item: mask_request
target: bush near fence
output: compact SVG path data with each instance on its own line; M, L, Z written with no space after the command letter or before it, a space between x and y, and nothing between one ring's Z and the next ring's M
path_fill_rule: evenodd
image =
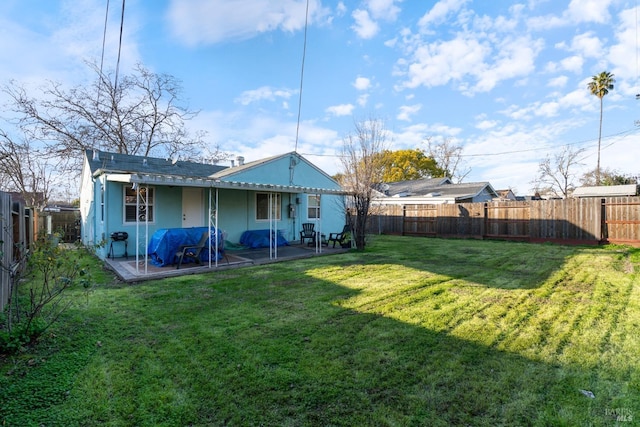
M369 227L369 233L488 239L519 240L523 241L540 242L550 241L567 244L589 244L618 243L640 246L640 197L610 197L608 198L583 198L556 200L490 202L484 203L438 204L414 205L385 205L373 207Z

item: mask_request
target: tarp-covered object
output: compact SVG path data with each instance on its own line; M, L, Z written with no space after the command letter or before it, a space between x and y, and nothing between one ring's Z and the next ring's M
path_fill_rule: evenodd
M241 236L240 240L240 244L252 248L269 248L270 246L269 236L270 230L268 229L261 230L248 230L244 232ZM281 232L278 229L277 234L277 246L288 246L289 244L287 240L283 237ZM275 230L270 232L274 234Z
M160 229L153 234L149 242L147 252L151 259L151 263L157 266L164 266L173 264L176 253L180 250L181 246L188 245L198 245L203 233L209 232L209 227L193 227L191 228L182 228ZM215 237L217 234L218 242L218 261L222 258L224 243L222 232L216 230L212 226L210 239L211 251L215 251ZM209 262L209 252L205 247L200 254L200 260L203 262ZM192 260L185 258L182 263L192 262Z

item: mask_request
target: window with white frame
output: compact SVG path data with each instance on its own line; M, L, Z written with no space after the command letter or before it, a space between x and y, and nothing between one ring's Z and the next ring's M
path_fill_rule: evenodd
M124 189L124 223L135 223L136 221L145 222L145 221L152 222L154 221L154 187L139 186L127 185Z
M320 219L320 195L308 195L307 211L307 215L308 219Z
M279 193L256 193L256 221L266 221L270 219L269 212L269 207L271 203L271 219L280 220L281 218L281 198Z

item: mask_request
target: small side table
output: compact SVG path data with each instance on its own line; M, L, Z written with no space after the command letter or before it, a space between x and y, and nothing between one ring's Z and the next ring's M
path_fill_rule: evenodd
M320 242L322 246L328 246L328 242L326 238L326 234L322 233L321 235L320 233ZM308 242L308 246L316 246L316 239L319 233L315 232L312 241Z

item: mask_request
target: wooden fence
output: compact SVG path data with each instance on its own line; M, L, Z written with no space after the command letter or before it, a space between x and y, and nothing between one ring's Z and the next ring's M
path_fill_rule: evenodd
M6 304L10 297L12 276L22 269L26 260L26 255L30 249L34 234L33 227L34 222L33 211L25 207L23 202L14 201L9 193L0 192L0 311L4 310Z
M373 207L368 231L373 233L468 238L518 240L536 242L550 241L569 244L586 244L619 243L640 245L640 197L613 197L611 198L589 198L533 201L419 205L390 205Z
M9 298L11 273L11 267L13 255L12 251L13 245L13 232L12 209L11 197L8 193L0 192L0 312L3 310Z

